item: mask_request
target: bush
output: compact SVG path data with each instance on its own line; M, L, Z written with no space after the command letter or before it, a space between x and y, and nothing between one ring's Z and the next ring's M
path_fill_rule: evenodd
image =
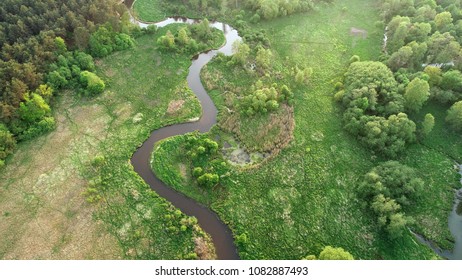
M421 133L423 137L427 136L432 130L434 126L435 122L435 119L433 115L429 113L425 115L424 120L422 123L422 126Z
M20 134L18 137L19 140L29 140L34 138L47 132L54 130L56 126L55 119L52 117L45 117L37 123L33 124Z
M210 188L216 185L219 181L219 176L216 174L206 173L198 177L197 181L199 185Z
M9 155L13 153L16 147L16 140L12 134L10 132L5 125L0 123L0 161L3 161Z
M278 93L277 88L276 90L277 85L275 84L270 87L264 87L257 84L254 87L254 91L250 94L246 96L240 101L239 106L241 109L241 113L251 116L257 114L265 114L265 113L277 110L279 106L278 100L286 100L291 101L293 97L292 93L286 85L281 88L281 94Z
M203 173L203 169L200 167L195 167L193 170L193 176L197 178L198 177L202 175Z
M404 215L403 208L413 204L415 197L423 187L424 183L421 179L417 177L415 170L396 161L389 161L379 165L366 174L358 189L359 196L369 208L373 211L377 218L378 225L389 233L391 237L399 237L405 228L412 220Z
M330 246L326 246L321 252L319 256L319 260L354 260L353 256L342 248L341 247L335 248Z
M95 74L91 72L87 71L82 71L80 74L80 82L84 90L84 94L87 95L95 95L99 94L103 92L105 88L105 84L104 81Z
M250 22L253 23L258 23L260 20L260 15L257 13L256 13L250 18Z

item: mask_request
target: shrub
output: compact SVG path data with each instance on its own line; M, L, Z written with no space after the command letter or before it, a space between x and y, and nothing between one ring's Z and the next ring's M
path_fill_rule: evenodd
M0 160L3 164L3 160L9 155L12 154L16 147L16 140L4 124L0 123Z
M198 177L197 181L199 185L210 188L211 187L215 186L219 182L219 178L217 174L206 173Z
M80 82L84 90L85 95L95 95L99 94L103 92L105 88L105 84L104 81L95 74L91 72L87 71L82 71L80 74Z
M353 256L342 248L341 247L335 248L330 246L326 246L321 252L319 256L319 260L354 260Z
M193 176L197 178L198 177L202 175L203 173L203 169L200 167L195 167L193 170Z

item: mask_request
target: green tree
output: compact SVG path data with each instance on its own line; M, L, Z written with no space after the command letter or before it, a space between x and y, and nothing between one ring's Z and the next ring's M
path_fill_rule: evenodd
M419 70L421 69L422 65L425 61L425 58L428 48L427 42L419 43L413 41L408 44L408 46L412 48L412 55L410 61L410 67L414 69Z
M385 229L389 233L390 237L395 238L401 237L405 231L407 225L413 222L414 221L410 218L405 216L405 214L400 212L401 213L395 213L391 214L388 218L389 222Z
M119 51L129 49L133 47L135 43L134 44L134 40L127 34L121 33L115 35L113 41L114 39L114 50Z
M262 15L264 19L271 19L277 17L279 9L278 4L276 1L266 0L260 2L260 10Z
M435 66L430 66L430 65L425 67L424 72L429 76L429 80L428 81L431 87L432 86L439 86L442 80L442 73L441 69Z
M108 55L114 51L113 35L111 31L106 28L107 27L100 26L97 31L92 34L91 35L89 41L90 52L92 56L97 57L104 57Z
M363 180L360 184L358 189L360 196L364 201L369 202L373 200L377 195L381 194L388 198L393 199L402 206L407 206L413 203L414 198L424 186L424 182L418 177L416 172L414 169L395 161L388 161L378 165L365 175Z
M29 123L34 123L42 119L51 113L51 109L44 99L40 95L33 93L29 96L26 95L25 101L20 103L19 114L22 120Z
M411 111L416 112L420 110L423 105L428 99L430 95L428 82L419 78L414 78L408 85L405 92L404 96L405 102L405 106Z
M415 170L396 161L388 161L379 165L366 174L358 189L359 196L370 209L374 212L377 217L377 222L380 227L388 232L389 236L393 238L399 237L403 232L406 227L413 220L405 215L402 208L410 206L414 201L415 197L423 187L424 183L421 179L417 177Z
M447 113L446 121L453 129L458 131L462 131L462 101L458 101L451 106Z
M82 71L80 74L80 82L83 87L85 90L85 94L90 95L95 95L99 94L103 92L105 88L105 84L104 81L95 74L91 72L87 71Z
M203 173L203 169L200 167L195 167L193 170L193 176L197 178L198 177L202 175Z
M383 115L395 114L401 112L403 108L403 97L398 92L398 85L393 74L387 66L380 62L370 61L364 61L362 62L355 62L350 65L345 75L344 86L345 84L345 92L342 103L346 108L351 107L355 107L358 102L362 102L362 98L366 97L368 102L366 110L372 114Z
M210 40L212 35L212 31L208 19L204 18L199 24L195 24L193 29L198 36L201 40L206 41Z
M405 45L406 39L409 33L411 23L410 22L410 18L406 17L397 16L392 19L388 25L388 36L389 38L387 44L387 48L390 53L395 52Z
M242 65L243 65L248 62L247 61L250 53L250 47L246 44L240 41L235 41L233 44L233 52L234 52L232 60L236 63Z
M73 55L76 62L76 63L81 70L93 71L95 70L95 66L94 61L92 56L87 54L86 53L77 51L78 52L74 52L74 55Z
M55 40L55 44L57 51L59 54L63 54L67 52L67 47L65 42L63 38L59 37L56 37Z
M436 28L441 32L445 32L450 31L453 20L452 16L450 12L445 11L436 15L434 20Z
M175 38L169 29L166 34L166 35L159 37L157 44L164 48L165 49L169 50L170 49L174 49L175 47Z
M81 27L77 27L74 31L74 36L73 36L75 44L76 45L78 49L83 50L87 48L89 44L90 37L90 33L88 29L84 27L80 26Z
M343 249L344 248L338 247L326 246L321 252L319 256L319 260L354 260L354 257L348 252Z
M425 42L427 41L428 37L428 36L431 32L431 24L427 22L415 22L410 28L407 38L408 41Z
M462 74L460 71L456 70L452 70L445 72L442 77L442 80L440 86L443 90L450 90L455 91L462 92Z
M217 174L205 173L197 178L197 181L199 185L204 186L208 188L210 188L216 185L219 181L219 177Z
M459 56L460 50L460 45L456 40L451 34L447 32L442 34L439 32L435 32L430 38L428 42L427 63L448 63L454 60Z
M390 68L391 70L396 71L401 68L407 68L410 64L413 53L412 48L409 46L402 46L397 52L393 53L389 59L387 64Z
M12 154L16 147L16 141L14 137L4 124L0 123L0 168L1 166L3 161L8 155Z
M41 85L36 89L35 93L39 94L41 96L46 100L50 100L53 95L53 91L52 88L47 85Z
M177 40L180 45L185 46L189 44L190 38L188 34L188 29L185 27L181 28L180 29L178 32L178 36Z
M422 134L423 136L427 136L432 130L434 126L435 122L435 119L433 115L429 113L428 112L425 116L424 120L422 124Z
M386 197L382 194L378 194L374 199L371 205L371 209L374 211L378 218L378 223L380 227L384 229L388 232L390 237L395 238L401 236L408 222L408 220L401 211L401 206L393 199Z
M271 63L273 55L270 49L266 49L262 47L260 47L257 51L256 59L257 67L264 73L268 70L269 70Z
M390 115L387 120L383 117L364 117L359 121L364 123L359 132L359 138L368 148L392 158L396 157L405 150L406 145L415 141L415 136L416 126L414 122L408 119L407 115L403 113L400 113L396 115Z

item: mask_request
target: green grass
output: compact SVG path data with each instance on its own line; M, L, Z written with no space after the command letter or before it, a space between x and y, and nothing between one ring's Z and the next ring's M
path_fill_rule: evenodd
M157 22L161 21L166 18L167 15L160 9L159 10L159 5L161 1L162 0L153 0L147 1L139 0L135 0L134 5L133 3L132 10L134 11L135 17L142 20L146 22Z
M357 258L368 259L430 259L436 257L431 250L417 241L410 233L399 239L390 240L376 226L375 217L362 207L355 193L356 186L363 175L384 159L372 154L342 129L341 110L332 100L335 82L340 81L352 55L357 54L362 60L377 59L380 55L383 31L374 24L379 20L374 1L350 0L345 2L336 1L332 4L321 4L317 11L263 22L251 27L256 30L263 29L269 35L275 57L273 64L276 70L284 74L286 82L290 80L286 69L296 66L313 68L314 74L308 87L290 85L295 91L294 117L296 125L294 133L295 140L275 158L255 169L233 169L229 177L222 182L222 195L215 199L213 195L207 195L191 187L187 190L188 179L178 177L175 187L202 202L212 200L211 206L232 229L235 235L246 234L249 241L240 245L241 258L256 259L299 259L309 254L318 254L325 245L342 246ZM450 246L446 239L451 239L447 224L447 216L453 200L452 187L457 182L450 157L460 155L460 140L449 132L444 132L440 109L429 106L428 110L434 113L438 123L431 135L439 134L436 138L430 137L421 144L412 145L400 160L416 169L426 183L426 188L409 214L417 220L414 229L446 248ZM215 62L210 62L207 72L221 76L216 80L229 82L231 88L245 87L250 81L239 81L232 69L226 69ZM221 94L206 78L205 82L211 89L210 94L219 108L226 103L226 94ZM351 27L367 30L367 39L351 37L349 33ZM179 165L180 159L171 158L168 164Z

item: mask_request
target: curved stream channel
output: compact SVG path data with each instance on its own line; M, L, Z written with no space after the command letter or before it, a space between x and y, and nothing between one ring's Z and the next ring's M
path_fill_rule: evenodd
M227 55L232 55L232 44L237 40L241 40L236 30L226 24L218 22L213 22L210 26L224 31L226 42L219 50L212 50L201 54L194 58L190 67L187 79L188 84L199 100L202 108L202 116L198 121L173 125L160 128L152 132L150 136L132 156L131 162L135 170L151 188L161 196L169 201L187 215L196 217L203 230L210 234L214 243L218 259L239 259L232 234L230 230L219 218L217 214L206 207L178 192L172 189L155 176L150 167L150 158L155 143L161 140L172 136L179 135L195 131L208 132L213 125L216 124L217 110L213 102L205 90L200 79L200 72L203 66L207 64L219 51ZM161 22L155 23L145 23L134 20L140 27L144 28L151 24L162 27L172 23L183 23L192 24L196 20L180 18L169 18Z

